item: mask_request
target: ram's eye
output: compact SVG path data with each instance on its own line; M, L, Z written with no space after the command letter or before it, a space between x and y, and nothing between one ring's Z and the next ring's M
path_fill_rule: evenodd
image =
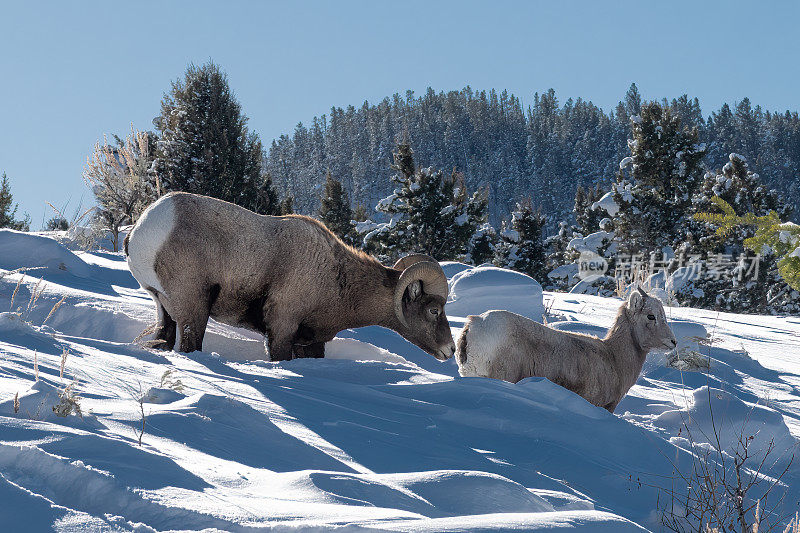
M433 316L438 316L439 312L440 311L436 308L430 308L429 311Z
M648 316L647 314L647 318L650 320L654 320L653 321L656 319L654 315L653 314L649 314Z

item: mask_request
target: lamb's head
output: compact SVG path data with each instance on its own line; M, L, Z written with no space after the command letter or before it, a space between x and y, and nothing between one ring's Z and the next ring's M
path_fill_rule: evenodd
M455 352L455 346L445 312L444 307L448 294L448 286L446 276L437 261L427 255L415 254L400 259L393 267L401 272L395 289L394 302L394 311L401 325L398 331L408 340L440 360L448 360Z
M625 305L627 315L632 325L633 336L637 343L645 350L656 349L674 349L677 344L674 334L667 322L662 303L656 298L650 296L639 286L637 289L632 291Z

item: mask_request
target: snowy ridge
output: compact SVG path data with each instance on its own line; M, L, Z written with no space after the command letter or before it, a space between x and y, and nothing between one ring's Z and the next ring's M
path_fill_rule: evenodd
M678 308L666 309L682 349L699 351L710 363L710 373L682 372L665 365L665 354L651 353L638 382L613 416L547 380L533 378L514 384L479 378L458 378L454 361L440 363L392 332L375 327L344 331L328 345L326 359L264 362L262 340L251 333L211 324L204 353L151 352L130 342L155 318L151 301L131 277L121 255L74 253L41 243L42 260L74 255L78 267L33 271L19 285L13 307L24 315L0 313L0 522L6 530L163 531L167 530L292 531L628 531L659 530L656 486L677 467L689 466L691 446L682 427L691 418L696 442L709 434L708 404L713 405L723 441L730 441L743 425L761 447L774 438L779 453L767 474L778 475L800 436L800 318L745 316ZM455 335L472 308L521 306L527 297L531 313L541 313L541 289L511 272L444 264L456 293L447 311ZM602 335L612 320L620 300L583 295L544 293L553 327ZM6 256L0 275L0 311L8 311L21 274ZM63 388L74 381L83 416L58 417L51 410ZM800 501L800 460L782 478L787 503ZM46 288L34 307L25 309L39 276ZM35 260L40 240L22 240L29 258ZM146 418L142 446L138 445L142 399ZM63 297L66 302L41 326L53 305ZM716 339L712 344L698 342L706 333Z

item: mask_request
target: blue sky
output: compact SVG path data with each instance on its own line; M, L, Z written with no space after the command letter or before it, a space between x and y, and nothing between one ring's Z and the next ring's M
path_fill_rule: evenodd
M93 144L107 134L150 128L163 94L190 62L201 63L213 58L228 73L230 84L264 143L334 106L375 102L395 92L458 89L462 87L507 89L529 103L534 92L553 87L562 101L569 97L583 96L607 110L619 100L634 80L645 98L674 97L684 93L699 97L704 113L746 97L770 110L799 109L797 102L800 2L647 2L643 1L527 2L439 2L408 0L401 2L127 2L0 2L0 12L0 172L7 172L21 210L30 212L36 230L51 213L45 201L75 209L82 196L84 206L91 206L91 196L80 175Z

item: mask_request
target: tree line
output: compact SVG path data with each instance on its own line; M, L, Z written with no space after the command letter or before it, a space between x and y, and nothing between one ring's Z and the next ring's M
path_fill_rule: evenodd
M437 93L430 88L420 97L409 91L403 96L396 94L376 104L365 103L359 107L334 108L327 114L297 125L293 133L279 136L268 148L265 164L277 187L293 195L300 212L314 213L319 204L319 185L327 169L341 181L355 202L370 206L391 192L390 165L396 140L411 138L417 159L423 164L444 169L458 168L469 188L487 188L490 219L497 225L521 199L528 198L547 216L550 230L571 213L574 189L602 184L606 189L615 178L619 162L628 155L628 141L632 134L631 118L640 115L643 101L634 83L617 106L606 113L586 99L567 99L562 105L552 89L535 95L531 104L525 108L519 98L505 91L476 91L469 87L456 91ZM670 109L684 127L697 128L699 141L707 144L703 164L708 170L723 166L731 152L743 155L753 170L763 176L767 186L783 191L790 206L800 206L800 119L797 112L769 112L745 98L732 107L727 104L704 118L698 100L685 95L659 104Z

